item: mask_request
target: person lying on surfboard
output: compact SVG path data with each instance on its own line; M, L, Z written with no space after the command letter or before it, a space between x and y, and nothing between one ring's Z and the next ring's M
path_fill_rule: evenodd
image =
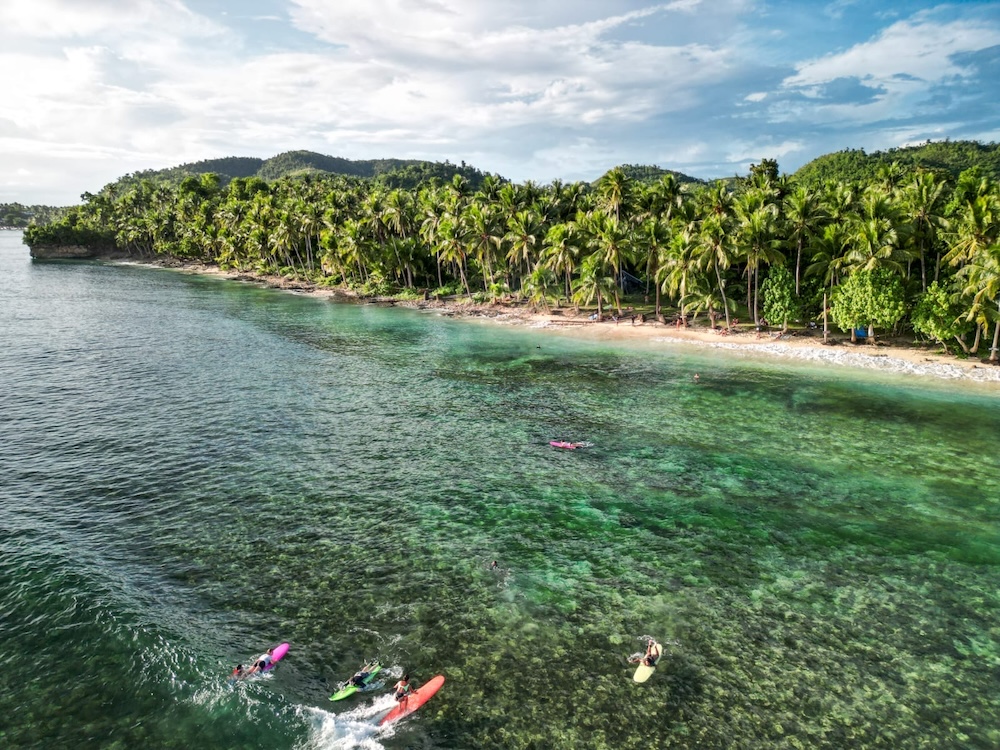
M652 638L650 638L647 644L646 652L642 659L642 663L650 667L656 666L662 654L662 646Z
M272 661L273 648L269 648L266 653L262 654L246 672L246 677L257 672L265 670Z
M412 692L412 688L409 682L409 676L408 673L403 675L402 679L395 684L394 688L395 692L394 696L397 701L402 701Z
M662 654L662 646L652 638L648 638L647 647L644 654L636 654L627 660L631 663L641 663L646 666L651 667L655 667Z
M351 685L352 684L360 688L365 688L365 679L368 677L378 664L378 662L371 662L366 664L348 680L347 684Z

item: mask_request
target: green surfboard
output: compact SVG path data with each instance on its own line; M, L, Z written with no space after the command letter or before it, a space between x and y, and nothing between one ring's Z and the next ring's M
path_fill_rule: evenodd
M369 687L376 676L383 667L377 661L364 666L370 668L368 674L361 680L362 684L360 687L354 683L348 682L339 690L329 697L331 701L341 700Z

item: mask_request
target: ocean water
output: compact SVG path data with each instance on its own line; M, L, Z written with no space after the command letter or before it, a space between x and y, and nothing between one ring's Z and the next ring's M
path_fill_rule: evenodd
M0 746L15 748L993 748L1000 745L1000 471L1000 393L929 380L747 360L655 344L616 347L400 309L338 303L160 269L92 263L32 263L18 233L0 232L0 621L6 666L0 672ZM386 730L376 723L394 702L385 689L332 704L327 698L365 659L382 658L390 681L408 670L417 684L443 673L445 687L417 713ZM291 652L269 676L228 685L228 671L283 640ZM649 683L634 684L628 659L650 634L665 643L665 656ZM589 441L592 447L560 452L550 439Z

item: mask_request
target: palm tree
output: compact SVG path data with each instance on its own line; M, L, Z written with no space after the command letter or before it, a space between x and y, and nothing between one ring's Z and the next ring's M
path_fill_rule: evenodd
M615 223L619 223L623 213L627 212L633 193L633 186L632 181L621 167L615 167L603 175L596 184L601 208L606 215L612 218Z
M358 279L361 283L366 283L369 278L367 261L369 254L369 246L370 240L364 221L356 219L347 219L341 227L341 233L338 239L338 250L346 268L352 266L357 267Z
M729 306L725 293L725 282L722 273L730 267L733 259L733 251L732 236L730 230L732 222L732 198L726 187L721 185L706 191L699 196L699 213L702 217L697 233L698 255L702 268L711 269L714 273L720 298L722 302L727 328L731 327L731 319Z
M488 290L494 282L493 262L503 243L504 235L501 225L491 204L483 204L472 201L467 205L461 219L467 237L469 254L476 258L482 270L484 289Z
M735 203L738 221L737 236L742 248L746 263L748 306L752 313L755 324L759 326L759 271L761 263L771 264L784 259L778 248L778 242L775 238L776 217L778 212L776 203L763 201L754 191L743 196Z
M506 239L509 249L507 255L508 260L520 269L526 271L533 266L537 258L536 253L542 242L545 232L540 215L532 209L520 210L513 216L508 224Z
M887 268L902 275L904 271L903 261L905 256L900 238L898 213L894 205L885 194L877 190L868 190L863 198L861 211L851 227L850 244L846 256L848 264L853 270L863 270L872 271L882 268Z
M946 183L927 170L915 173L912 180L903 190L903 202L912 226L912 238L916 242L921 271L921 288L925 293L927 289L926 255L927 250L935 245L938 231L948 225L943 215L943 193ZM935 280L938 279L939 263L935 263Z
M538 264L525 279L524 290L529 303L536 306L540 304L547 312L549 308L548 302L553 296L552 292L553 288L558 288L559 282L550 269Z
M550 227L544 239L541 263L555 273L563 273L565 282L564 291L568 303L572 294L571 285L571 277L581 252L581 248L578 242L578 234L575 222L557 223Z
M823 275L825 285L829 287L831 294L835 285L839 282L841 273L847 266L847 257L849 238L849 234L845 226L840 223L832 223L825 226L821 235L815 243L815 251L811 256L812 263L806 268L805 275Z
M668 222L673 218L674 211L681 205L683 198L680 184L675 175L671 173L666 173L647 190L651 197L650 207L655 215Z
M646 254L646 271L647 283L646 294L648 295L650 279L654 282L656 289L655 304L654 309L656 318L659 319L661 314L660 305L660 284L657 282L666 256L666 251L672 236L672 228L670 222L652 215L643 221L637 233L638 241L645 246Z
M438 286L443 288L444 284L442 277L439 236L440 227L445 214L439 194L433 187L426 187L419 192L418 199L418 215L420 223L419 233L426 247L434 249L438 281Z
M803 252L818 234L827 215L820 197L817 193L804 186L799 186L786 196L784 204L784 213L788 240L794 246L796 255L794 279L795 279L795 296L800 296L800 271Z
M573 296L574 301L578 304L589 305L596 296L597 304L597 314L598 320L603 319L603 299L607 297L610 291L616 289L614 279L606 275L606 266L597 254L586 256L581 265L581 271L577 281Z
M889 164L880 165L877 170L874 184L879 190L883 194L891 197L900 190L905 181L907 174L905 167L895 160Z
M962 205L957 216L952 222L952 246L942 260L955 265L970 262L992 245L997 244L1000 231L1000 199L994 191L976 196Z
M725 307L726 301L720 294L719 288L712 283L702 284L708 279L696 274L689 279L695 282L688 289L683 299L685 307L696 317L703 309L708 314L711 328L715 330L719 306Z
M415 232L415 213L412 194L395 188L385 197L379 218L381 223L387 230L386 244L393 251L394 271L403 278L405 286L411 289L413 285L412 268L412 239Z
M452 263L457 267L461 282L466 292L467 296L471 298L472 294L465 271L467 243L462 234L462 227L458 220L450 216L441 222L438 233L439 243L438 247L440 260L445 263Z
M685 308L689 293L697 282L701 265L698 253L699 248L696 236L689 227L685 227L671 238L669 245L665 248L663 259L659 269L656 306L657 317L660 317L659 294L660 290L679 302L680 316L686 326L687 320Z
M615 305L617 313L621 316L621 303L619 286L622 276L622 266L624 261L629 259L633 248L632 235L627 227L608 215L597 213L588 216L587 228L590 239L589 245L597 259L604 267L613 271Z
M977 253L971 260L956 273L956 277L965 282L962 291L963 295L971 296L973 304L966 320L974 320L984 328L992 321L994 325L994 333L989 358L990 362L997 362L1000 351L1000 245L994 244Z

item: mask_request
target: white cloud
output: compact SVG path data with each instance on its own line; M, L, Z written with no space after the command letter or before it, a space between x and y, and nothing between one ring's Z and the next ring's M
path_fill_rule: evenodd
M217 28L205 18L194 13L178 0L5 0L0 6L0 26L5 33L15 36L41 38L80 38L106 33L121 36L138 29L151 30L161 34L207 35L219 32Z
M728 52L697 44L670 46L612 39L612 35L635 23L672 14L688 14L700 5L695 0L637 7L635 2L586 2L574 5L550 1L469 4L460 0L380 0L331 4L316 0L296 0L293 16L299 28L311 30L327 42L345 46L343 55L325 59L331 70L360 62L368 75L350 112L355 116L413 124L420 120L428 128L513 127L521 124L571 121L588 124L612 120L635 120L659 111L681 108L697 97L690 93L697 85L729 74Z
M930 13L918 15L840 53L821 56L823 41L817 37L816 56L790 69L760 53L774 47L776 37L794 38L799 29L757 0L475 0L276 0L249 4L236 0L211 19L196 13L207 5L183 0L0 0L0 159L7 170L28 169L40 190L81 175L70 196L132 171L233 154L269 156L285 150L305 148L351 158L395 157L462 160L515 179L592 179L617 162L655 163L701 176L732 172L733 160L751 162L766 156L798 156L813 148L800 129L840 122L853 133L915 110L931 87L971 80L975 72L959 55L1000 43L997 23L955 20L932 24ZM865 3L843 0L833 4L853 14L867 12ZM945 129L962 118L950 112L939 117ZM871 131L859 144L870 148L881 136Z
M1000 44L1000 32L997 28L964 21L939 24L928 21L916 22L903 21L893 24L872 41L856 45L842 53L829 55L798 65L796 74L785 79L783 86L787 88L818 86L842 78L856 78L871 86L881 85L890 88L906 85L907 79L916 79L923 82L940 82L950 78L967 76L974 72L968 67L960 65L953 59L957 53L977 51Z
M979 74L974 66L958 63L960 54L976 52L1000 44L1000 30L997 26L958 20L948 23L935 23L919 15L917 20L893 23L873 40L858 44L843 52L808 61L797 66L797 72L783 81L781 87L787 92L794 92L812 102L808 104L784 102L771 108L771 122L853 123L862 124L890 121L901 116L914 116L928 108L926 101L933 87L971 79ZM843 101L837 101L827 88L831 83L856 81L862 88L853 96L842 96ZM877 148L870 139L868 148ZM866 89L871 92L866 96L860 94Z

